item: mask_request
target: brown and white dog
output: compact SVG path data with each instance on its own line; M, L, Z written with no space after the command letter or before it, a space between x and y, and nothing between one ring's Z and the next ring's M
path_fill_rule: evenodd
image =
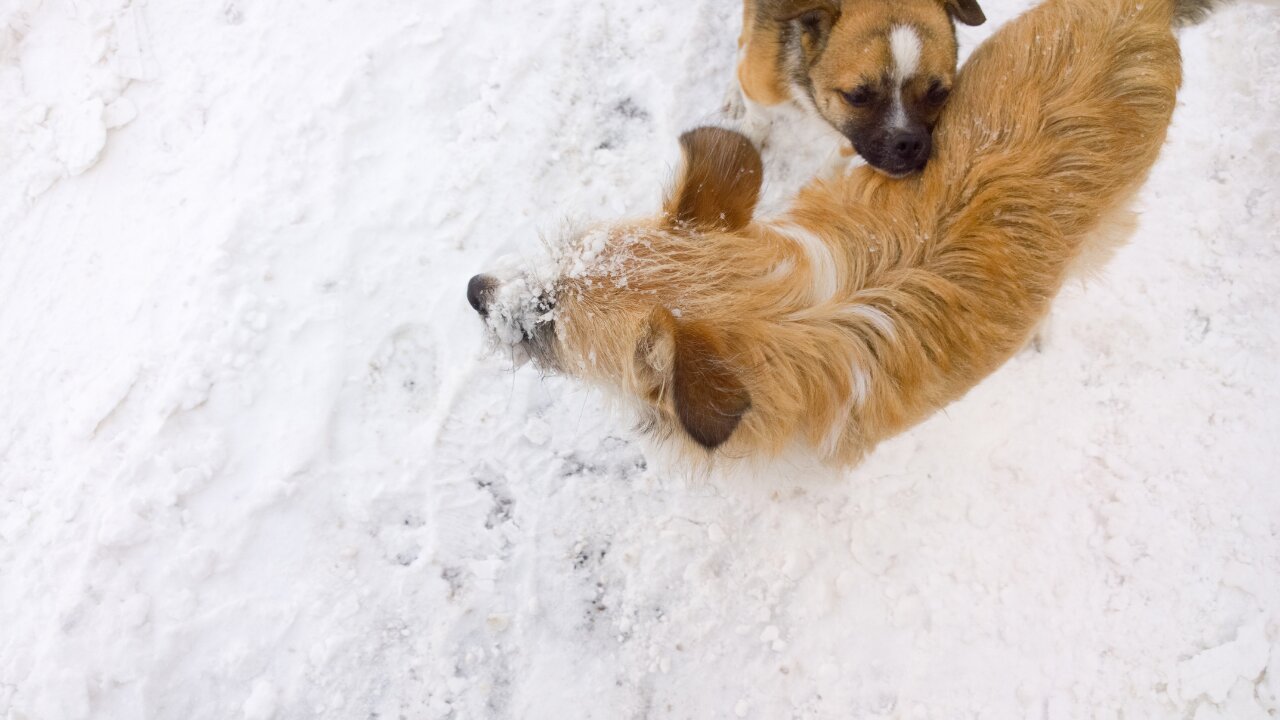
M763 173L758 153L744 136L707 127L683 135L684 166L659 215L648 219L605 224L567 238L550 274L478 275L469 282L468 297L497 337L528 352L543 367L596 383L636 402L648 427L697 456L768 457L801 445L831 464L853 464L880 441L904 430L968 391L1024 345L1077 260L1143 181L1163 143L1180 81L1180 53L1170 25L1203 13L1205 0L1049 0L1001 29L978 49L958 77L950 103L937 122L937 155L921 174L897 181L865 169L807 186L784 215L764 221L752 217Z
M986 19L976 0L745 0L736 79L742 96L743 130L759 144L768 130L768 108L793 101L823 117L872 166L890 175L902 175L922 169L931 154L931 130L951 91L958 57L954 21L978 26Z

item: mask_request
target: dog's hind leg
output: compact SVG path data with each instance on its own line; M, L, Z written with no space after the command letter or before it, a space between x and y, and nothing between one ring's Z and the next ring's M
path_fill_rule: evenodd
M1067 267L1065 279L1078 279L1086 281L1099 275L1105 266L1135 231L1138 223L1138 216L1132 205L1132 198L1119 204L1101 216L1097 225L1081 242L1075 257Z
M1082 241L1075 257L1068 265L1064 274L1064 281L1076 280L1085 283L1101 275L1106 265L1137 228L1138 214L1133 208L1131 200L1127 200L1103 215L1094 229ZM1052 317L1048 313L1037 325L1026 344L1025 351L1043 352L1052 342Z

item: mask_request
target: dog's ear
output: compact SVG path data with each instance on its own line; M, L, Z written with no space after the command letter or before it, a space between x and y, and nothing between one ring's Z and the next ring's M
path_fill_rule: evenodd
M727 347L719 335L706 323L677 319L665 307L654 308L648 320L647 327L636 348L637 361L650 375L654 387L650 399L661 404L669 397L680 424L693 440L709 450L713 450L728 440L751 405L750 396L738 373L729 365Z
M683 154L683 164L675 185L664 203L664 212L671 223L702 229L737 230L749 223L759 196L763 171L760 155L748 139L740 133L713 127L702 127L684 133L680 138Z
M824 44L828 34L840 15L840 3L836 0L784 0L775 8L774 19L780 23L798 22L808 39L811 49Z
M956 21L969 26L977 26L983 24L986 19L983 11L975 0L941 0L944 6L950 16Z

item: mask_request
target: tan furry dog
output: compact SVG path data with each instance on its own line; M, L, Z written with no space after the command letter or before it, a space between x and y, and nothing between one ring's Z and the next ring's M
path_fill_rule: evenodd
M922 174L896 181L862 167L847 177L811 183L780 218L753 219L761 178L760 158L745 137L707 127L683 135L684 165L659 217L604 226L570 237L548 274L478 275L468 286L468 297L499 339L529 352L542 366L597 383L637 402L650 428L694 451L745 457L774 456L799 443L833 464L853 464L878 442L911 426L966 392L1023 346L1099 225L1122 208L1151 168L1162 145L1180 81L1180 57L1171 25L1204 12L1198 0L1050 0L1005 26L976 51L957 79L953 96L936 129L938 152Z
M820 116L849 141L847 145L880 171L897 176L920 170L931 155L931 131L951 92L958 55L954 21L976 26L986 19L976 0L745 0L736 79L742 97L743 131L759 143L768 129L767 108L793 101Z

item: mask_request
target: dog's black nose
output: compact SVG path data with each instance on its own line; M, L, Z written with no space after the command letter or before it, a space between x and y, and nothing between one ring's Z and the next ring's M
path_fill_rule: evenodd
M466 293L468 302L482 317L486 317L488 313L488 305L497 282L493 277L483 274L479 274L474 276L469 280Z
M917 169L923 166L927 160L930 149L930 137L927 132L917 131L903 131L893 136L890 140L890 147L895 163L906 169Z

